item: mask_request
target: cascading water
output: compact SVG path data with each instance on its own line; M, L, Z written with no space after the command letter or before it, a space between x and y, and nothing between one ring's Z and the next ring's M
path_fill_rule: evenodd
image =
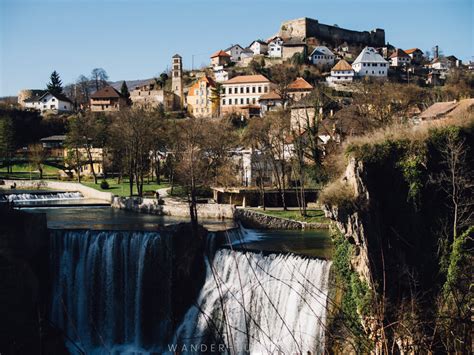
M8 194L0 195L0 200L11 202L22 202L41 201L64 200L82 199L83 195L79 192L49 192L47 193L28 193L12 194Z
M331 263L327 261L311 259L290 255L265 255L224 249L217 252L212 263L207 264L207 277L196 305L190 308L176 333L171 350L176 350L184 353L200 351L237 353L271 353L279 351L286 354L310 352L314 354L322 353L324 348L324 332L329 271Z
M152 232L79 231L52 231L50 244L52 286L51 320L85 350L87 354L115 351L122 353L153 349L160 351L162 344L171 338L173 332L169 314L172 307L170 294L171 264L167 240Z

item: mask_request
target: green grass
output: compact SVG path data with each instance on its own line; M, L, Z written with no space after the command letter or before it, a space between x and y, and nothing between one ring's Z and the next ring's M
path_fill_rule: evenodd
M301 216L300 211L298 210L290 210L286 211L280 210L264 210L259 209L255 211L257 211L264 214L275 217L284 218L303 222L312 223L329 223L329 219L324 216L324 212L321 210L307 210L307 216Z
M128 180L124 180L121 184L117 184L117 179L106 179L109 185L109 189L103 189L99 186L102 179L98 179L98 184L95 185L93 181L83 181L82 184L86 186L91 187L99 191L108 192L112 193L118 196L129 196L129 184ZM144 194L148 191L154 191L157 189L169 187L168 183L157 184L153 182L148 185L145 181L143 188ZM136 185L134 186L133 192L135 196L137 193Z
M16 164L12 166L12 173L7 175L7 167L0 168L0 177L7 179L39 179L39 171L35 169L32 165L25 163L20 164ZM59 169L48 165L44 165L43 170L43 179L57 179Z

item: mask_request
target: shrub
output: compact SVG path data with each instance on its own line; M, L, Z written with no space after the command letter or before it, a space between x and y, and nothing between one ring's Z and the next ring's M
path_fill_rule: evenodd
M103 190L109 189L109 187L110 187L108 182L105 180L103 180L100 184L101 189L105 189Z
M352 187L340 179L327 185L321 192L319 196L319 201L321 205L337 206L341 208L346 207L352 206L355 201L355 193Z

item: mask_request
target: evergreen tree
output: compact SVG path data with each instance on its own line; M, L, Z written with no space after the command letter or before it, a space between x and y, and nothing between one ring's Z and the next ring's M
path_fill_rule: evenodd
M63 91L62 82L59 75L56 71L53 71L50 77L50 81L47 85L47 89L50 93L55 94L62 94Z
M121 88L121 93L124 98L126 98L127 105L130 106L131 106L132 102L130 97L130 93L129 92L128 87L125 81L123 81Z

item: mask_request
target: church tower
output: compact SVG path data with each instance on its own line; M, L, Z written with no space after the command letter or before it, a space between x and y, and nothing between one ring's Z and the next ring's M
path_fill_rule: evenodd
M174 110L182 110L184 105L183 85L182 74L182 57L177 54L172 57L173 61L172 66L172 91L174 94Z

